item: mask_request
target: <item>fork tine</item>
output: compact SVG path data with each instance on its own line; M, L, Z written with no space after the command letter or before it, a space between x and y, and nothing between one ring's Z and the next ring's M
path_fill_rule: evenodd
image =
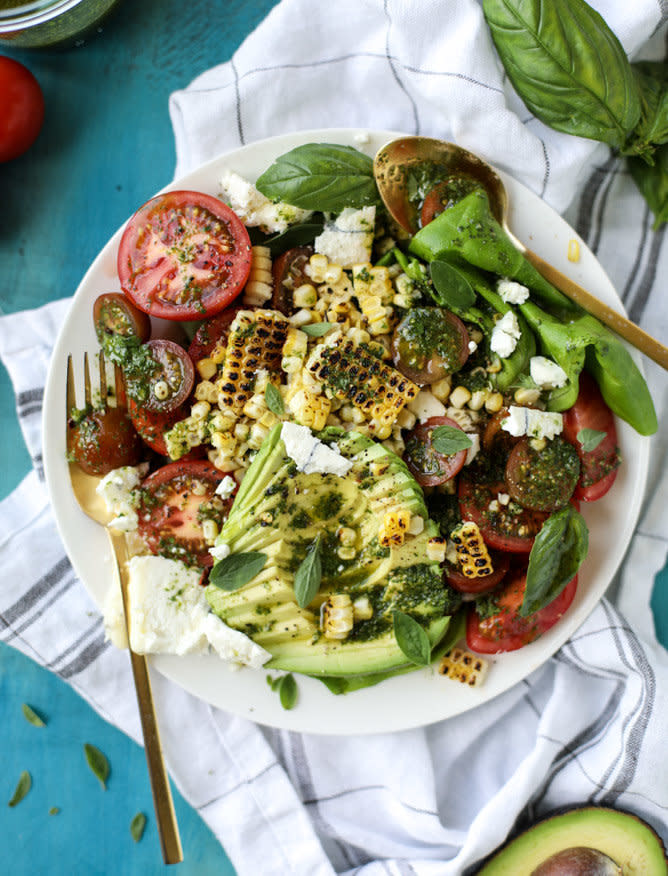
M67 358L66 391L66 423L69 423L72 409L76 407L76 397L74 381L72 357L70 353Z
M117 407L125 408L127 404L126 397L125 382L123 373L120 367L116 364L114 364L114 380L116 404Z
M92 400L90 377L89 361L87 351L84 354L84 390L85 404L88 409L92 404L91 398Z
M109 396L106 374L106 368L104 354L101 350L98 357L99 380L100 405L105 408L108 406L108 394Z

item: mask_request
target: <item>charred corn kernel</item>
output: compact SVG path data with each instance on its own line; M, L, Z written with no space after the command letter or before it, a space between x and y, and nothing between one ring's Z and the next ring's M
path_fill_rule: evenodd
M568 244L567 255L568 260L572 262L578 262L580 258L580 247L579 243L577 239L570 239Z
M424 518L419 515L413 515L411 517L408 529L408 533L415 536L420 534L424 529Z
M231 457L237 448L238 443L234 435L228 432L223 433L215 432L210 435L210 444L219 451Z
M446 409L446 415L457 423L463 431L472 431L474 426L474 416L476 412L455 407L450 407Z
M518 405L526 405L535 404L540 398L540 389L536 388L520 388L515 391L513 398Z
M480 390L477 390L473 392L467 404L468 408L475 411L479 411L484 405L489 393L488 389L484 389Z
M392 424L387 422L373 418L369 422L369 430L377 440L383 441L390 438L392 434Z
M236 413L229 408L223 408L222 410L218 410L212 415L211 422L211 428L217 431L223 432L230 431L238 419Z
M378 534L379 542L381 546L399 545L403 544L410 525L411 516L409 511L402 509L402 510L387 512L384 516Z
M388 268L384 266L373 267L370 263L353 265L352 272L354 293L358 297L368 295L378 297L383 304L391 304L393 299L393 289Z
M214 383L209 380L201 380L195 388L195 398L199 401L207 402L211 404L216 403L218 396L218 391Z
M544 438L531 438L529 443L533 450L539 452L545 449L548 441Z
M202 379L208 381L217 374L217 363L210 357L206 357L196 362L196 368L199 375Z
M255 421L251 427L249 432L248 443L249 447L255 450L259 449L262 444L269 433L269 429Z
M321 629L327 639L342 640L348 636L353 627L354 616L351 598L347 593L334 593L321 605L320 623Z
M293 291L293 303L296 308L311 308L316 304L318 296L315 287L310 284L302 284Z
M459 565L464 575L471 578L489 576L493 571L492 562L486 545L477 524L471 521L462 523L453 530L450 537L455 545L457 552Z
M346 333L346 338L351 340L355 345L366 344L372 339L369 333L363 329L358 327L351 327Z
M438 667L439 674L443 675L472 687L479 687L483 684L489 668L489 662L484 658L455 646L442 657Z
M253 420L259 420L267 410L266 401L264 395L265 394L255 393L244 405L242 409L243 414Z
M455 544L451 539L447 539L446 544L445 559L450 563L456 567L458 560L458 556Z
M330 286L339 284L342 280L343 272L342 266L331 262L325 269L323 282Z
M212 545L219 533L219 528L216 522L209 518L207 518L202 521L202 534L207 545Z
M358 299L361 311L367 323L367 330L371 336L383 335L389 333L390 329L390 322L391 308L384 306L378 296L370 295L359 295Z
M415 414L407 408L403 408L396 420L397 425L404 429L410 430L415 426L417 419Z
M245 423L237 423L234 428L234 435L236 439L240 442L245 441L248 437L250 429L249 424Z
M315 395L303 387L288 398L287 407L300 425L307 426L316 432L323 429L327 422L331 407L329 399L322 395Z
M200 401L192 406L190 416L194 419L204 419L209 413L211 409L209 403L205 401Z
M443 563L446 557L446 539L442 537L432 537L427 544L427 557L430 562Z
M381 461L373 462L369 465L370 474L375 477L379 477L383 475L388 469L390 464L388 460Z
M497 392L493 392L485 399L485 409L490 413L496 413L501 410L503 403L503 397L501 393Z
M296 328L316 322L322 321L317 311L312 310L305 308L301 308L289 317L288 320L290 325Z
M455 408L460 409L467 405L471 398L471 392L465 387L461 385L452 390L449 396L449 403Z
M208 455L209 460L220 472L227 473L234 472L236 467L235 463L228 457L215 451L211 451Z
M241 310L236 315L230 327L226 356L221 377L217 384L219 392L219 407L231 407L236 413L240 412L253 393L258 372L263 369L271 373L278 370L289 324L283 315L275 311L258 309L254 311Z
M354 620L366 620L373 617L373 608L369 599L367 596L360 596L353 601L353 614Z
M266 428L270 429L279 422L279 418L271 411L267 411L263 416L259 418L257 422L261 425L266 427Z
M393 305L408 309L417 303L420 297L420 291L418 287L409 276L402 272L395 278L394 283L396 292L393 298Z
M308 263L304 269L305 273L317 284L325 282L326 272L328 265L328 260L326 256L321 254L316 253L311 256Z
M354 559L357 553L355 547L351 546L342 546L337 549L337 554L340 559L346 560L350 560Z
M500 358L494 357L486 369L487 373L493 374L497 373L501 371L502 365Z
M445 376L431 385L430 388L432 395L441 402L447 401L450 395L451 389L451 380L450 376Z
M272 297L273 291L272 262L269 247L257 245L252 248L251 269L244 289L242 301L244 305L261 307Z
M341 527L338 531L337 535L341 545L349 547L355 544L357 537L355 530L349 527Z

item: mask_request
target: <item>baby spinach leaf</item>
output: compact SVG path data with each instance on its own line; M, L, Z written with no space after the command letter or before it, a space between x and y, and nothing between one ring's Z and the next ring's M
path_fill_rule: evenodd
M337 213L348 207L359 208L369 205L380 205L380 199L373 174L373 160L353 147L335 144L313 143L300 146L279 157L257 180L256 186L262 194L274 201L281 201L301 208Z
M312 601L319 589L322 577L321 553L321 538L319 534L308 548L304 559L297 570L294 580L294 588L296 601L301 608L305 607Z
M464 274L446 261L438 259L430 263L430 273L435 293L434 297L441 306L452 309L464 310L470 307L475 303L476 297L475 291Z
M146 815L141 812L137 812L130 823L130 831L132 838L135 842L139 842L143 835L147 821Z
M312 337L320 337L325 335L333 328L332 324L324 320L323 322L307 324L300 327L300 330L305 332L308 335Z
M436 426L432 431L431 440L433 449L438 453L445 455L451 455L471 447L472 442L469 436L459 428L446 425Z
M31 787L32 782L31 777L29 772L23 771L20 775L18 782L13 795L7 804L11 807L14 807L25 798Z
M516 91L530 110L544 123L559 131L605 142L618 149L623 147L640 118L641 104L636 81L623 48L602 17L583 0L502 0L483 0L483 10L501 60Z
M230 592L241 588L255 577L263 568L267 559L267 555L261 552L245 552L229 555L214 565L209 577L209 582L219 588Z
M283 415L285 409L284 406L283 398L278 388L273 383L268 382L265 388L265 401L269 410L274 414L279 417Z
M668 221L668 142L658 148L654 154L654 165L650 166L641 158L628 158L627 163L630 174L654 215L653 229L655 230Z
M394 634L399 647L409 661L417 665L424 666L429 665L431 658L431 646L429 638L423 627L411 616L399 610L393 610L393 619Z
M46 726L46 723L40 715L28 705L24 703L22 706L22 711L23 715L28 722L29 723L36 727L42 727Z
M591 452L597 447L606 436L606 432L601 431L589 428L583 428L577 433L576 438L585 452Z
M324 222L320 220L291 226L283 232L272 236L265 240L262 244L268 247L272 258L276 258L279 255L294 247L302 246L313 242L316 237L322 233Z
M571 505L551 515L544 523L536 538L529 557L525 595L519 614L525 617L543 608L555 599L563 589L574 577L587 554L588 546L588 529L583 517Z
M106 790L106 784L110 771L109 763L105 755L96 747L88 743L84 745L84 751L87 763L90 769L100 782L104 790Z
M293 674L289 673L281 677L278 686L278 691L281 704L285 710L290 710L295 707L298 695L298 689Z

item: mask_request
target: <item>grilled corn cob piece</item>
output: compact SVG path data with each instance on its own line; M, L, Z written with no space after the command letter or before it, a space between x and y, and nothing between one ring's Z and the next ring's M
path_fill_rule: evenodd
M353 604L348 593L334 593L321 605L320 625L325 637L330 639L339 640L346 639L353 627L354 613Z
M494 572L490 556L477 524L470 520L461 524L453 530L450 536L455 545L457 551L458 561L463 574L470 578L487 576Z
M438 673L472 687L479 687L483 684L489 668L489 662L482 657L455 646L441 658L438 667Z
M222 408L229 407L238 414L253 394L258 371L265 369L271 373L278 371L281 361L282 350L287 336L288 322L282 314L270 310L242 311L238 312L231 325L222 374L217 383L219 391L218 405Z
M272 262L269 248L261 245L252 246L252 256L251 269L244 290L242 301L243 305L261 307L272 297L273 291Z
M406 533L408 532L411 520L411 515L408 510L402 509L400 510L387 512L384 516L378 532L378 539L381 546L400 545L404 543Z

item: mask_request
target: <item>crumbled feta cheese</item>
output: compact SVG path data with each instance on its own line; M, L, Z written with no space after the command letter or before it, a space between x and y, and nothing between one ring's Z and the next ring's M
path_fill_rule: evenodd
M274 203L259 192L255 186L233 171L225 170L220 181L221 197L234 211L245 225L252 227L258 227L266 233L285 231L289 225L303 221L309 217L312 211L304 210L282 202Z
M230 548L228 544L222 541L219 543L215 543L209 550L210 555L214 558L215 561L219 561L225 559L230 553Z
M521 335L521 331L519 325L516 315L512 311L508 311L495 325L492 331L490 342L490 349L501 358L504 359L511 355L514 350Z
M406 408L417 417L420 422L424 422L432 417L442 416L446 416L446 408L428 389L421 389L415 397L406 403Z
M307 474L316 473L344 476L352 467L353 463L344 457L336 450L314 437L308 427L286 422L281 426L281 437L284 443L286 452L296 464L298 470Z
M480 449L480 438L478 433L471 433L467 435L471 441L471 446L467 450L467 454L465 460L464 465L469 465L476 457Z
M200 583L200 572L177 561L158 556L134 556L128 563L129 581L128 586L130 639L133 650L138 653L165 654L206 654L215 651L223 660L258 668L272 656L244 634L229 627L211 611ZM115 587L116 594L110 596L105 604L105 626L108 636L115 644L119 639L119 611L113 607L121 599L119 588ZM123 617L121 600L120 623Z
M477 349L478 346L476 342L472 340L471 339L468 343L468 348L469 354L473 354Z
M496 288L498 293L504 302L511 304L523 304L529 297L529 290L526 286L506 278L502 278L497 281Z
M534 382L540 387L546 389L552 389L561 387L565 385L568 379L565 371L554 361L542 356L535 356L530 359L530 375Z
M237 485L235 480L228 475L225 475L216 488L215 493L224 499L228 498L235 492Z
M325 255L330 262L338 264L344 268L351 268L356 264L367 263L371 261L371 251L373 242L376 206L369 206L357 210L353 208L347 208L334 220L326 223L322 233L315 238L314 247L316 252Z
M563 431L563 415L558 412L547 412L519 406L509 406L508 411L508 416L503 420L501 425L503 430L516 437L526 435L530 437L551 439Z
M128 532L137 530L138 520L136 509L138 505L138 496L135 491L147 473L149 467L147 463L143 463L138 466L125 466L112 470L102 478L96 489L97 494L104 500L107 510L117 516L108 525L116 530Z

